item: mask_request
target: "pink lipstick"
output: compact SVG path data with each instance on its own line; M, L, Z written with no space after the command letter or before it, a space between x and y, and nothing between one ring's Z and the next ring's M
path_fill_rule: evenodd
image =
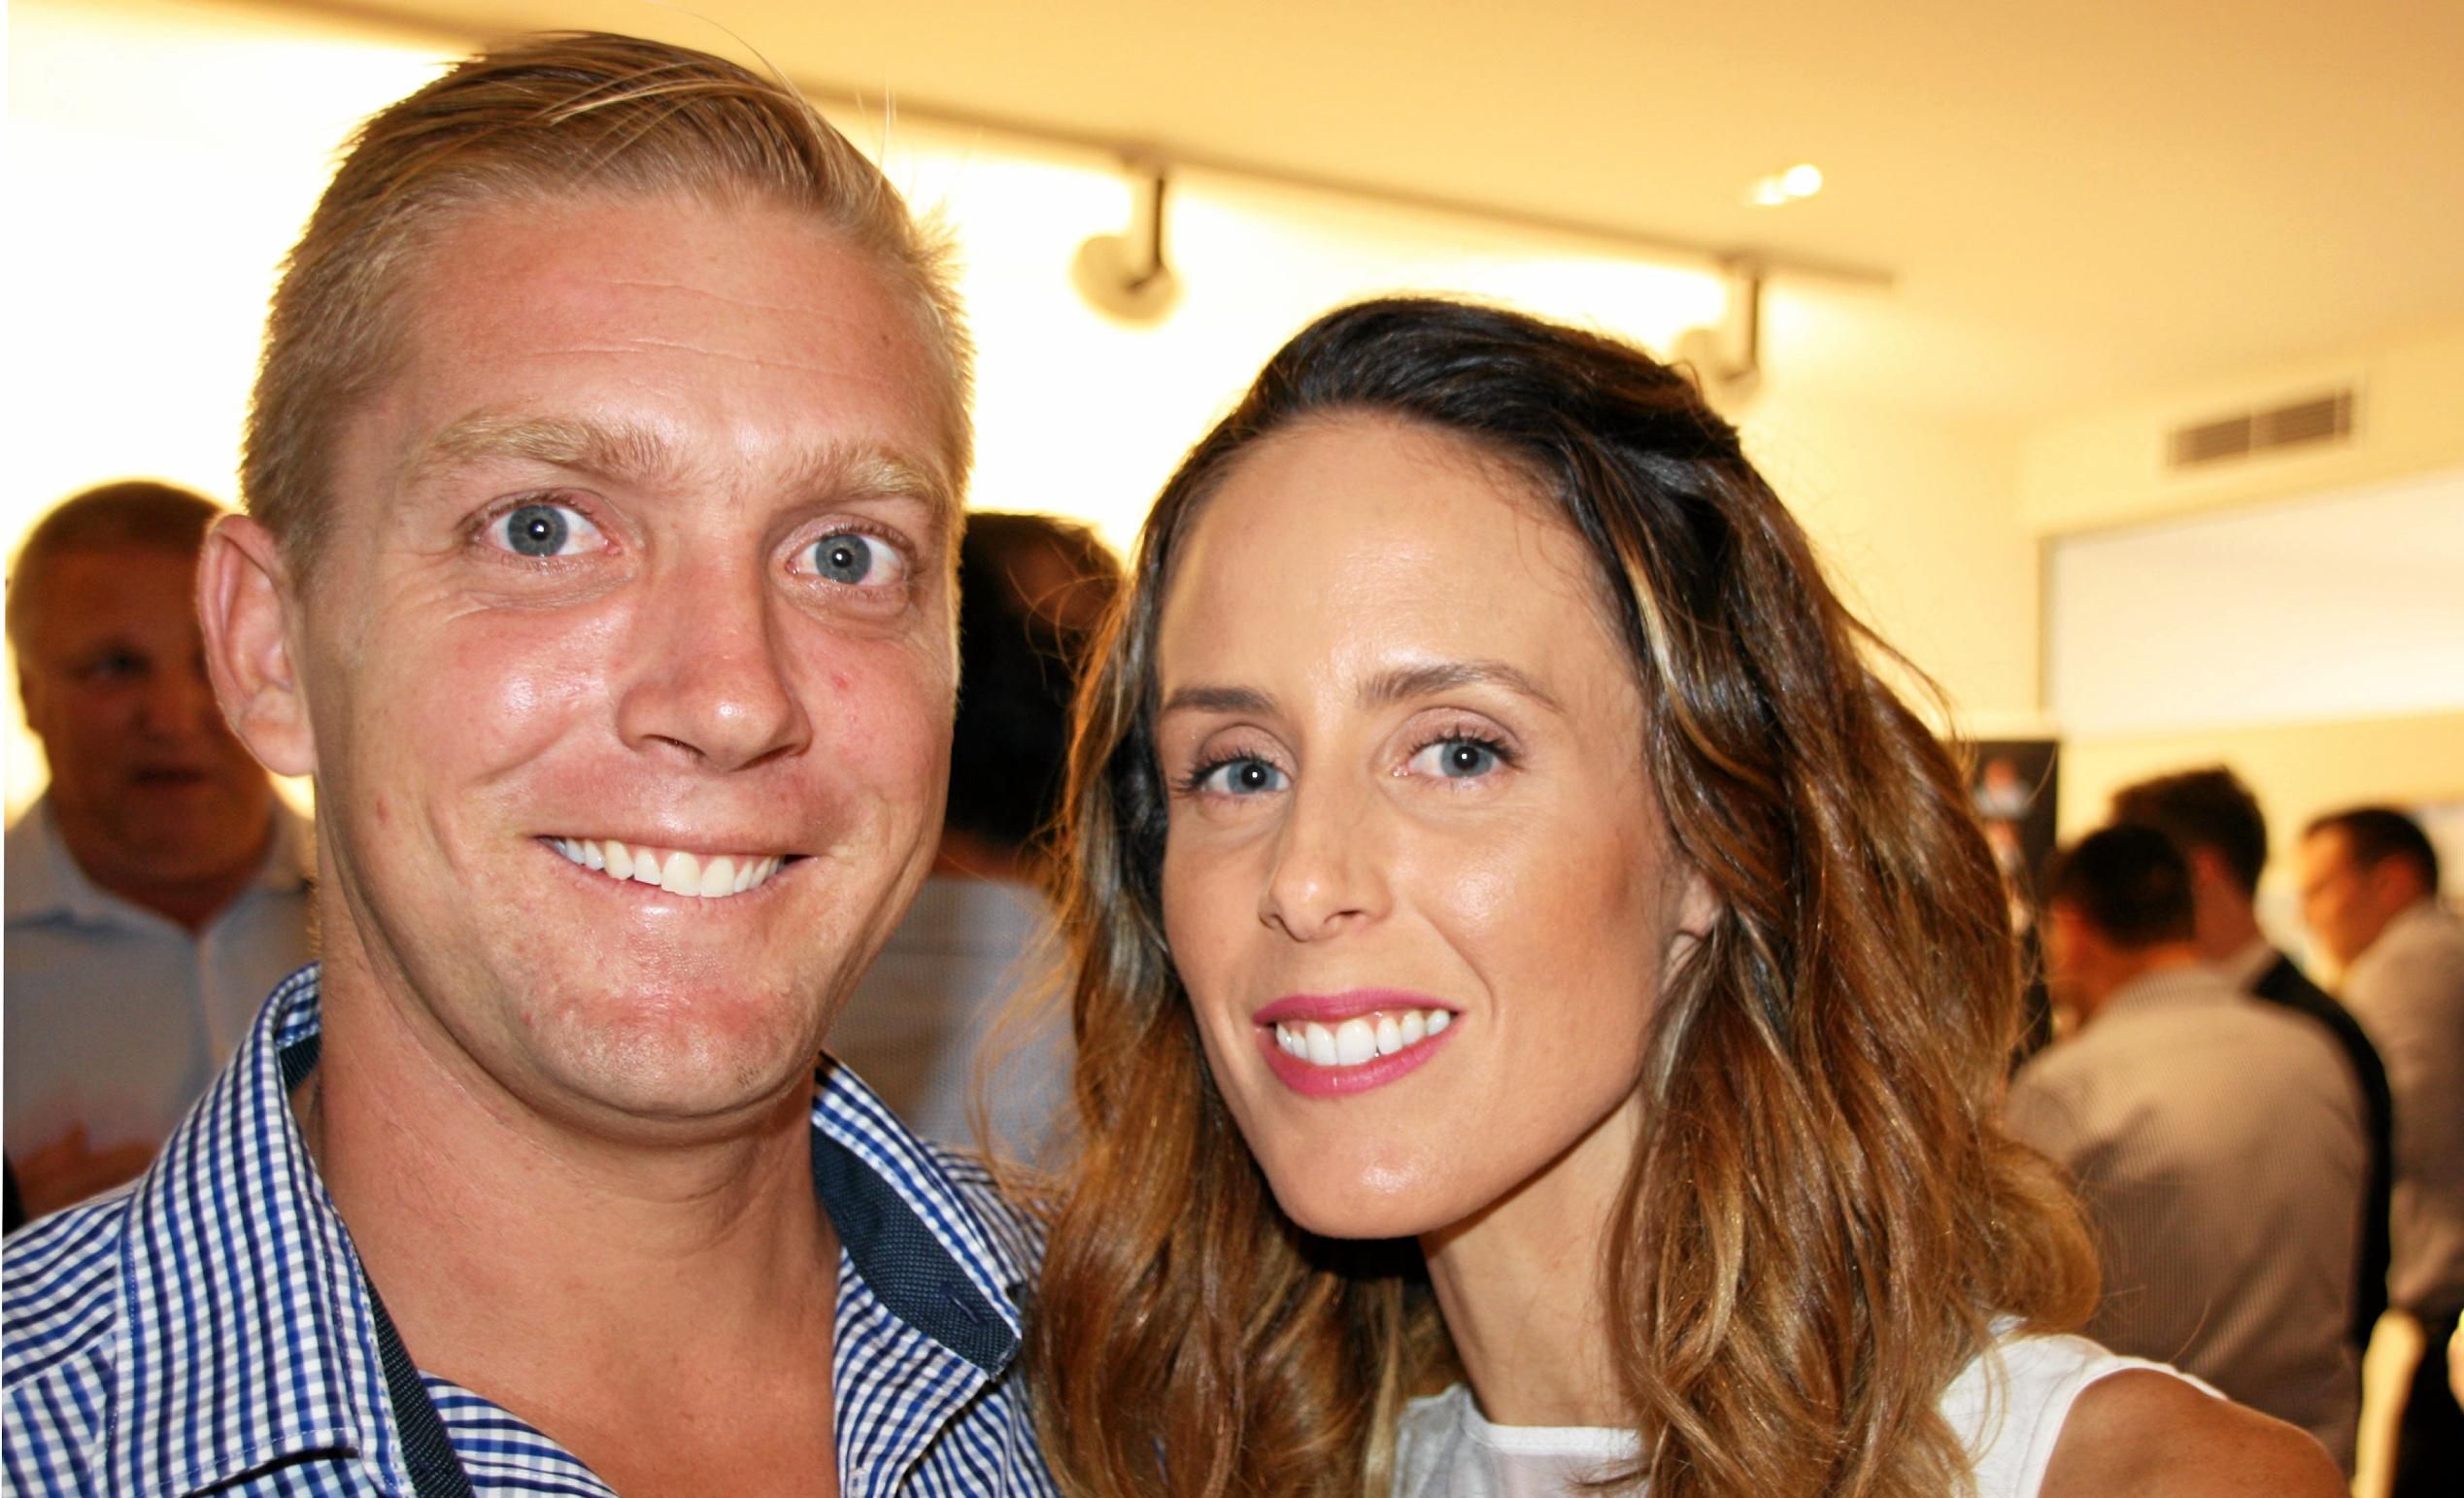
M1386 1085L1426 1063L1453 1029L1458 1010L1427 995L1389 989L1357 989L1330 995L1291 995L1260 1008L1253 1015L1258 1041L1271 1071L1290 1088L1311 1098L1344 1096Z

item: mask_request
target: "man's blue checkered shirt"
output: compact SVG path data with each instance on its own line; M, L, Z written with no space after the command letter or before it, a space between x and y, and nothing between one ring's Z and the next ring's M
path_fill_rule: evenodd
M277 988L240 1051L137 1185L33 1224L8 1242L5 1259L5 1468L8 1492L167 1498L209 1491L240 1498L413 1493L384 1376L365 1277L291 1118L281 1052L320 1032L315 968ZM849 1495L1046 1495L1056 1491L1035 1448L1029 1409L1012 1363L1019 1336L1017 1297L1036 1252L1028 1227L996 1194L985 1173L916 1139L852 1074L828 1065L813 1107L815 1183L842 1240L833 1366L841 1491ZM610 1498L609 1487L552 1439L476 1393L429 1377L424 1382L478 1498L547 1494Z

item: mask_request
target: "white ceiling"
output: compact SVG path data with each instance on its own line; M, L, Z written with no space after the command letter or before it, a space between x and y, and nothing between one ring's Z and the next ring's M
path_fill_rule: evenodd
M1873 266L1894 278L1884 289L1801 277L1779 286L1771 312L1773 372L1919 405L2024 421L2464 320L2464 3L2447 0L2095 0L2029 7L1979 0L1728 0L1681 5L1632 0L391 0L365 14L422 18L474 37L540 26L598 25L716 47L712 17L803 85L1176 153L1622 227L1638 233ZM1749 180L1801 159L1820 164L1830 183L1819 198L1774 211L1742 204Z

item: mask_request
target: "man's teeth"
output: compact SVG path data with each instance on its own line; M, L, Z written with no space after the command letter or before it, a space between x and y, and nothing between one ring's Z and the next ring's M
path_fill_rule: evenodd
M1278 1022L1274 1027L1276 1044L1285 1054L1321 1068L1357 1066L1380 1056L1393 1054L1444 1031L1451 1022L1450 1010L1434 1009L1350 1018L1331 1028L1318 1022Z
M716 855L705 859L689 852L630 846L614 839L553 838L550 844L573 863L616 879L646 883L675 894L712 900L740 894L766 881L784 863L780 856Z

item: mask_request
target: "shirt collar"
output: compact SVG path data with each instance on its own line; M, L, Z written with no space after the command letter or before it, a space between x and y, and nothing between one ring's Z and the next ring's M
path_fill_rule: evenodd
M139 922L167 925L163 918L145 911L95 885L79 867L58 833L55 813L47 792L7 832L6 919L12 924L55 918L85 926L125 926ZM314 880L314 830L278 796L274 803L272 835L264 860L246 890L286 894L300 890Z
M123 1233L115 1447L128 1491L152 1495L185 1494L229 1481L244 1473L309 1455L346 1455L366 1466L370 1484L404 1493L412 1489L390 1415L365 1283L348 1233L320 1180L291 1112L282 1072L282 1051L320 1033L318 971L311 966L280 985L232 1062L170 1141L132 1197Z
M2202 963L2190 962L2134 977L2116 988L2104 1006L2107 1014L2125 1008L2142 1009L2180 1004L2230 1001L2239 996L2225 985L2214 970Z
M290 1111L283 1054L321 1036L317 968L312 965L280 985L236 1055L133 1192L122 1237L114 1421L119 1472L131 1492L169 1498L214 1487L251 1471L309 1456L347 1456L386 1491L413 1491L388 1396L368 1290L347 1230L325 1192ZM849 1070L825 1060L812 1110L814 1182L849 1260L882 1307L961 1362L970 1390L1000 1375L1019 1349L1021 1300L1032 1250L1015 1231L1006 1240L968 1203L957 1176L967 1170L916 1137Z
M2434 926L2444 918L2445 911L2437 896L2429 895L2414 901L2389 918L2371 945L2376 946L2389 936Z
M6 834L6 919L13 924L51 918L64 919L81 924L117 924L120 903L105 895L84 876L59 837L48 793L37 800Z
M1029 1274L1026 1244L999 1240L962 1193L952 1172L957 1166L912 1133L851 1070L825 1057L813 1109L815 1184L843 1248L867 1284L891 1312L989 1376L1004 1370L1017 1351L1021 1330L1020 1302Z
M2213 965L2218 973L2238 991L2249 992L2274 966L2280 954L2263 935L2253 937L2223 960Z

